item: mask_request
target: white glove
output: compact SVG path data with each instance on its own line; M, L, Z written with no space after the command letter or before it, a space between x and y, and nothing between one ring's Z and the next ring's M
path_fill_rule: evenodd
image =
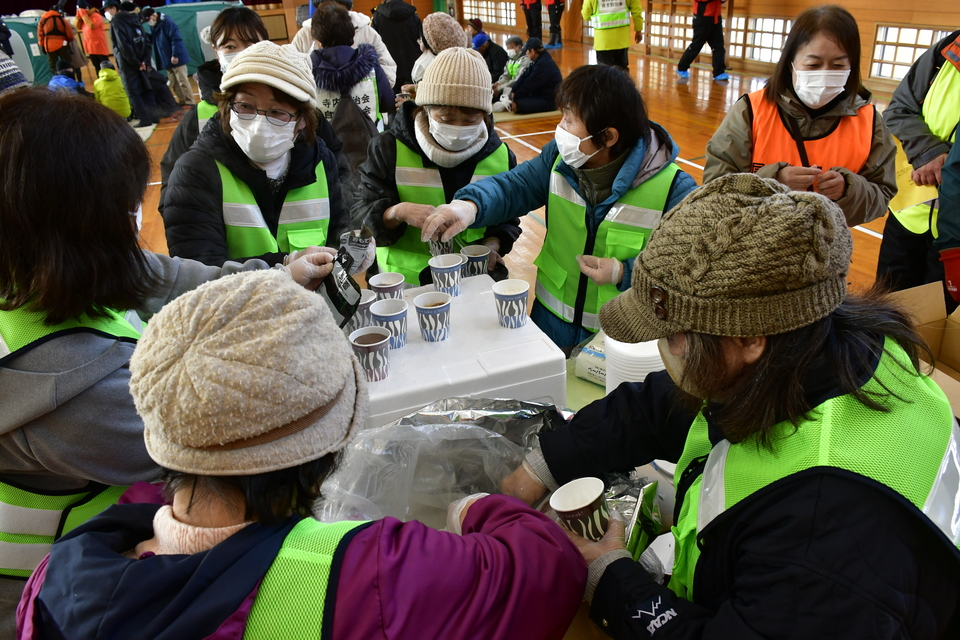
M466 511L472 503L491 494L485 493L476 493L452 503L448 506L448 510L446 524L446 531L460 535L462 534L462 522L466 514Z
M599 286L611 284L616 285L620 284L623 274L623 267L621 262L613 258L601 258L590 255L578 255L577 259L581 272L589 277Z
M289 263L285 268L296 282L308 289L313 290L317 289L323 279L333 271L333 264L336 254L331 248L326 251L314 252L302 255Z
M478 208L473 202L454 199L451 203L437 207L433 214L427 217L422 229L422 241L427 242L432 239L436 240L449 241L457 234L468 228L476 219Z

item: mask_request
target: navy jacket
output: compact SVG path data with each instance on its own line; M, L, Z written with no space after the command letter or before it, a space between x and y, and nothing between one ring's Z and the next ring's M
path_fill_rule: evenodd
M562 75L556 63L552 58L549 52L543 51L527 68L519 77L513 87L511 96L514 101L520 99L533 97L547 100L553 105L551 109L555 108L554 99L556 89L562 81Z
M151 35L158 69L168 69L186 64L191 61L178 27L174 21L166 15L158 13L159 19L156 25L152 26ZM174 65L170 59L175 56L179 61Z

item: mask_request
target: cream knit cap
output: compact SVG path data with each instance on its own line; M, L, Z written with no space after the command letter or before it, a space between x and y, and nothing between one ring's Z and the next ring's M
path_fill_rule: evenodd
M478 109L492 114L492 84L489 70L481 54L471 49L455 47L441 51L430 64L417 88L417 105L457 106Z
M465 48L469 46L466 34L455 18L444 12L436 12L428 15L424 18L422 26L425 43L432 50L434 54L438 54L447 49L455 47Z
M699 187L665 215L634 264L631 288L603 306L598 317L605 333L618 341L640 342L688 331L718 336L741 337L776 335L813 324L833 312L844 299L853 241L842 210L826 197L810 192L791 192L779 182L749 174L730 174Z
M300 287L286 274L276 269L235 274L207 283L167 304L148 324L130 362L130 389L139 415L143 418L146 448L152 459L165 468L200 475L253 475L297 466L343 448L366 418L368 398L363 372L321 296Z
M248 82L265 84L282 91L298 101L307 102L316 108L317 89L309 56L298 51L290 45L278 45L270 41L261 41L241 51L228 67L222 78L220 90L224 91L231 87Z

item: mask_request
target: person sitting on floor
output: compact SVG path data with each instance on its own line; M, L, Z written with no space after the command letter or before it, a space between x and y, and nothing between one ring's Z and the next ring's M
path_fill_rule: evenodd
M56 65L57 72L48 83L49 90L60 90L72 92L88 97L92 98L93 94L89 93L81 82L74 80L74 70L72 65L69 61L63 60L57 60Z
M94 96L97 102L109 108L124 118L129 118L131 114L131 107L129 99L122 85L121 79L114 66L108 59L100 63L98 78L94 83Z
M555 95L557 88L562 83L562 74L549 52L545 50L541 40L534 38L530 38L522 50L531 61L530 65L513 86L511 94L511 103L508 110L518 114L537 113L556 110Z
M473 49L478 51L483 57L489 70L491 86L500 76L509 59L506 51L489 37L486 33L480 33L473 37L472 44Z
M508 54L508 60L500 77L493 85L494 111L501 112L506 110L506 105L509 101L512 88L521 74L531 65L531 59L523 53L523 40L518 36L510 36L506 43L506 50Z

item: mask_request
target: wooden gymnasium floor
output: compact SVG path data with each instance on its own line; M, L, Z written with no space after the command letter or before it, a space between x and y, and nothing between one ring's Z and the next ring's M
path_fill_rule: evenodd
M677 62L654 56L643 56L630 53L631 73L646 100L650 118L665 127L680 147L679 165L701 183L706 144L730 107L741 95L764 86L764 77L731 71L729 83L715 83L708 65L697 64L692 67L689 81L679 82L675 72ZM167 252L162 220L157 211L159 192L159 164L176 125L165 122L160 124L146 142L154 162L152 177L143 204L142 245L155 252ZM539 154L541 146L552 140L559 117L553 116L497 124L497 131L515 153L520 163ZM868 287L873 284L883 223L881 219L853 230L854 252L849 281L856 287ZM506 261L513 275L533 282L537 273L533 261L543 244L542 208L522 218L523 233ZM578 66L595 61L595 54L588 45L566 42L564 48L551 53L565 75ZM885 108L887 95L875 100L880 109ZM500 42L506 38L506 34L494 34Z

